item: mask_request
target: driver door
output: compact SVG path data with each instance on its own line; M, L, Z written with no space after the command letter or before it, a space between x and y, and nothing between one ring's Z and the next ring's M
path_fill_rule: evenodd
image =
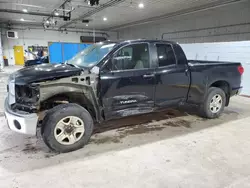
M149 50L149 43L140 43L138 44L131 44L121 48L115 54L107 64L109 70L105 70L101 71L100 77L102 102L104 107L104 111L106 119L111 119L133 115L150 112L154 109L154 93L155 83L154 68L151 67L151 60Z

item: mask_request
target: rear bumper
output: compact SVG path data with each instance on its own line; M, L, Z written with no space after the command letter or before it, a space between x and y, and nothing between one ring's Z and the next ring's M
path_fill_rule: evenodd
M233 88L231 94L231 96L238 95L240 95L242 91L243 87L238 87L240 88Z
M20 110L20 112L21 113L12 111L8 103L8 101L6 98L5 103L5 114L8 124L9 128L14 131L20 133L30 135L36 135L38 117L36 113L28 114L27 115L24 111L23 114Z

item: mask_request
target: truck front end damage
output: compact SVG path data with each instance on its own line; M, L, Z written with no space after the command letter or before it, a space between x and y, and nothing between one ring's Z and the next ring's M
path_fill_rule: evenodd
M5 114L8 124L9 128L14 131L19 133L31 135L36 135L36 131L38 119L38 116L35 109L35 105L38 101L38 99L36 99L37 95L33 95L35 91L29 91L23 88L27 88L25 86L23 87L19 85L16 85L14 77L10 77L7 87L8 95L6 99L5 100Z
M15 78L10 77L7 88L8 90L8 95L5 101L5 115L8 122L9 128L14 131L19 133L31 135L36 135L37 130L38 122L43 119L44 115L46 111L60 104L67 103L76 103L84 107L90 111L90 112L98 122L101 118L101 114L98 107L99 103L96 95L97 91L98 75L96 74L90 74L84 72L80 75L74 76L52 80L46 80L36 83L27 84L23 85L15 82Z

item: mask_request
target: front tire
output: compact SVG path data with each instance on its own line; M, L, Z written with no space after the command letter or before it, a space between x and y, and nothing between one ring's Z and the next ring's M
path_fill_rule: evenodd
M84 108L76 104L63 104L59 105L48 111L43 121L41 131L43 139L45 143L48 147L54 151L63 153L72 151L77 150L81 148L88 143L93 131L93 120L91 116L88 111Z
M204 104L201 106L201 110L202 116L206 118L213 119L218 118L224 110L224 109L226 102L226 95L224 91L222 89L214 87L210 87L212 88L209 88L206 96L204 100Z

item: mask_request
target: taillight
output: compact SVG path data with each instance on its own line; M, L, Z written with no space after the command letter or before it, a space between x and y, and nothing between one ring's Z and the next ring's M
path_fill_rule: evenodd
M238 70L241 75L244 73L244 69L243 66L238 66Z

